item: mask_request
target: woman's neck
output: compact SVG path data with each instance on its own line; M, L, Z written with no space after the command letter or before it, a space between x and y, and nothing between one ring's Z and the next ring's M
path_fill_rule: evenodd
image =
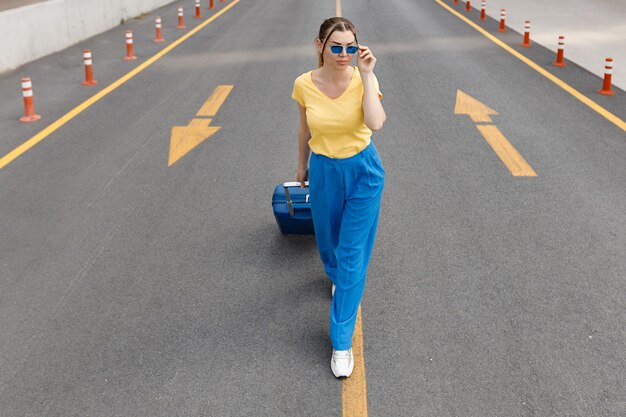
M324 81L332 83L336 83L344 81L352 76L352 72L355 69L349 70L353 66L349 65L343 70L337 70L329 66L323 66L319 68L319 73Z

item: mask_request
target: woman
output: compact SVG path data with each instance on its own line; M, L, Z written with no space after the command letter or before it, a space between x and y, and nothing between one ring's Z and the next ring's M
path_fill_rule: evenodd
M386 118L381 102L382 94L373 71L376 59L368 47L357 43L356 28L348 19L335 17L324 21L315 42L318 54L318 68L302 74L295 80L292 96L298 103L300 115L299 137L299 159L296 179L303 185L308 178L312 214L318 248L326 272L333 284L330 318L330 336L333 349L330 368L336 377L349 377L353 369L352 340L358 309L364 289L367 268L375 237L385 172L371 137L373 131L381 129ZM357 67L348 65L357 54ZM309 148L311 153L309 170Z

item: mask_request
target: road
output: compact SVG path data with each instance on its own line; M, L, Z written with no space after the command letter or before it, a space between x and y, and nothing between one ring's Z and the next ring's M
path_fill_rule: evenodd
M313 41L322 20L335 14L335 1L308 2L243 0L216 4L223 14L79 113L0 169L0 266L0 416L347 416L343 382L331 375L328 327L330 288L312 237L281 236L270 209L273 186L296 177L298 108L290 96L294 78L317 65ZM379 226L362 307L367 413L374 416L626 416L626 215L626 134L605 115L626 119L626 97L620 89L614 98L596 95L599 79L573 63L564 70L551 67L552 53L537 46L523 51L518 33L497 34L495 20L478 24L604 109L599 113L488 38L435 0L343 3L341 12L358 26L360 42L372 48L388 121L373 137L387 173ZM176 3L0 78L0 102L1 158L202 22L187 12L187 32L173 29ZM171 128L210 118L219 130L170 164ZM19 78L27 73L33 78L36 106L42 121L20 125ZM487 123L455 112L460 91L496 111ZM536 175L514 175L493 148L514 149ZM96 87L80 87L82 48L93 48ZM197 113L218 86L234 86L214 115ZM123 32L129 27L136 33L137 62L123 62ZM166 46L151 43L155 15L167 16ZM490 145L480 130L492 125L510 145Z

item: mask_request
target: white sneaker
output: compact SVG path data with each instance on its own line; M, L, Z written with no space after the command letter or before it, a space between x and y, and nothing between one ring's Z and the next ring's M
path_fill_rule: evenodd
M332 284L331 295L332 296L334 296L336 285L334 284Z
M354 362L352 352L351 348L347 350L333 350L331 361L331 369L333 373L337 378L342 377L349 377L353 370L354 366Z

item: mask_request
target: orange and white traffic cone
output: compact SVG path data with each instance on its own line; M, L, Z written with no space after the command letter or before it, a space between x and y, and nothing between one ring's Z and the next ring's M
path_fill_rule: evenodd
M522 45L523 47L527 48L531 47L530 38L530 21L525 21L525 23L524 28L525 26L524 33L524 39Z
M482 0L481 4L481 8L480 19L481 21L485 21L486 19L486 1L484 0Z
M214 8L214 0L209 0L209 10L213 10Z
M195 0L195 18L202 18L201 14L200 5L200 0Z
M453 0L453 4L458 4L459 2L459 0Z
M612 96L616 94L611 88L612 86L613 58L606 58L605 63L605 71L603 84L603 88L600 90L598 90L598 93L603 95Z
M506 13L505 9L501 9L500 14L500 23L498 31L501 32L506 32L506 24L505 26Z
M160 17L156 17L155 22L156 33L155 37L154 42L161 43L165 41L163 37L162 36L162 21Z
M221 3L223 3L227 0L220 0Z
M126 56L123 58L128 61L132 60L136 60L137 58L134 54L133 39L133 35L131 30L127 30L126 33Z
M24 116L19 119L20 121L25 123L29 122L33 122L41 119L41 116L36 114L34 106L33 97L32 83L30 77L22 78L22 89L24 101Z
M564 36L559 36L557 55L557 58L555 62L553 62L553 65L559 67L564 67L568 65L564 62Z
M98 81L93 79L92 60L92 54L90 50L86 49L83 53L84 62L85 68L85 80L81 84L86 86L98 84Z
M467 12L471 12L471 9L470 0L466 0L466 7L465 9Z
M178 22L177 29L185 29L186 27L184 21L183 9L184 8L180 7L178 9Z

